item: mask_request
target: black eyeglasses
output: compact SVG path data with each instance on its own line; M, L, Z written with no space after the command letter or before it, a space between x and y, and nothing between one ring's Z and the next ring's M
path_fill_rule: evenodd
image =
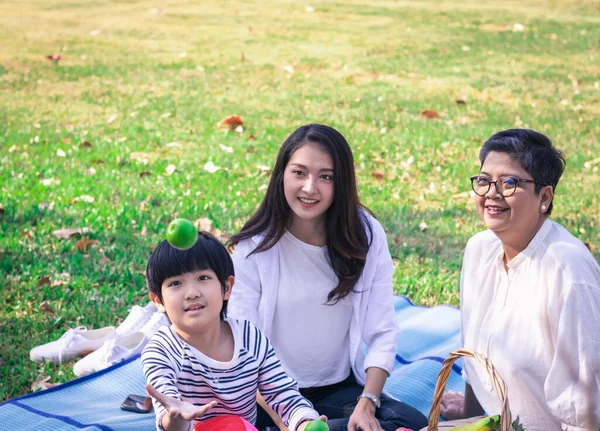
M547 186L547 184L538 183L533 180L524 179L508 176L501 176L496 181L492 181L488 178L483 176L474 176L470 178L473 191L480 196L485 196L489 191L492 183L496 188L497 192L504 197L508 197L513 195L520 183L531 183L543 186Z

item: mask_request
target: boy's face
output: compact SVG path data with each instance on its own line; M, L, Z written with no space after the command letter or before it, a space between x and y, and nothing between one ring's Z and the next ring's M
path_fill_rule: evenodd
M162 303L156 294L150 293L150 298L157 306L160 311L165 312L176 330L182 335L191 335L207 329L212 325L220 324L220 314L224 301L229 299L233 282L233 276L226 280L226 288L224 293L221 284L215 273L209 269L185 273L165 280L162 284Z

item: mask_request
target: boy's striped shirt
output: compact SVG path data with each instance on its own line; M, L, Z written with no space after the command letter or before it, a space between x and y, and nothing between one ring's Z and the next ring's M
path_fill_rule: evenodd
M213 360L182 340L170 327L164 326L156 333L145 348L142 355L142 364L147 383L166 395L198 405L203 405L215 400L218 404L207 412L203 419L224 415L235 415L241 417L254 424L257 416L256 401L256 392L258 388L266 402L282 419L291 431L295 430L300 421L319 417L308 400L301 396L293 379L287 376L267 338L251 322L228 319L234 338L234 355L230 362L221 362ZM166 411L162 405L153 399L157 422L157 429L162 430L161 420Z

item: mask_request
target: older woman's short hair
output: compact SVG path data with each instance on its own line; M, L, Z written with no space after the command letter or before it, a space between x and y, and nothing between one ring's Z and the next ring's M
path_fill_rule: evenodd
M520 164L524 170L530 174L535 182L535 193L539 193L542 184L551 185L555 191L566 165L565 156L561 151L554 147L550 139L542 133L528 129L510 129L496 133L490 137L483 145L480 151L479 159L482 166L489 152L496 152L507 153L512 159ZM553 203L551 202L546 214L551 214Z

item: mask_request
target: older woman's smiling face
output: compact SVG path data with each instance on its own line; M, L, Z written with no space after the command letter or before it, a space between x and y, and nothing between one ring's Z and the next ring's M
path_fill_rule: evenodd
M496 191L496 187L492 184L489 191L483 196L476 196L476 205L481 218L488 228L494 232L503 242L515 245L520 242L524 242L523 249L535 234L545 219L544 211L542 205L549 205L544 193L535 194L535 183L519 183L512 196L504 197ZM508 176L520 179L533 180L530 174L524 170L522 166L511 158L507 153L491 151L487 156L481 168L479 175L495 182L500 176Z

